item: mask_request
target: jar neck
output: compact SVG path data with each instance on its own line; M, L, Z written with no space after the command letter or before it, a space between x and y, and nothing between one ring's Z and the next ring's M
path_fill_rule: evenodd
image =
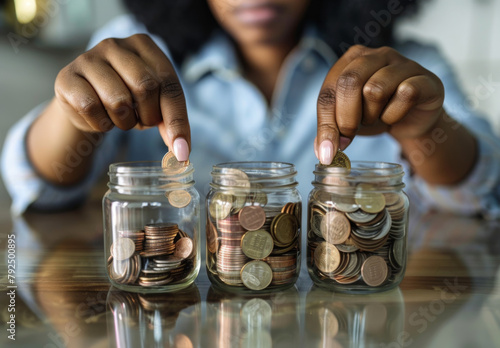
M401 191L404 187L403 179L404 173L403 168L400 164L383 162L353 161L350 169L335 167L330 167L319 164L316 165L314 173L315 179L312 183L315 187L338 193L349 193L360 189L373 190L384 192L388 192Z
M145 191L159 191L163 192L176 189L185 189L194 185L193 175L194 171L192 164L189 164L184 172L176 174L167 173L162 167L160 161L149 161L147 162L127 162L111 164L109 168L109 180L108 187L112 190L116 190L125 193L131 193Z
M241 190L247 190L251 188L258 188L263 190L270 189L282 189L293 188L297 186L296 177L297 173L294 165L289 163L279 162L230 162L214 165L211 173L212 179L211 187L216 189Z

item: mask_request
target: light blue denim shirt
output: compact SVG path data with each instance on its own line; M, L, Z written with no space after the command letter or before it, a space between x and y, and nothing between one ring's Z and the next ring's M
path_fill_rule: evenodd
M312 172L317 161L312 147L316 132L316 102L323 80L337 57L327 44L318 37L313 30L308 30L298 45L290 54L281 69L275 92L270 106L257 88L242 76L238 60L231 42L223 34L216 34L193 56L176 68L185 92L192 135L192 150L190 159L195 168L196 185L202 197L208 192L211 168L214 164L230 161L280 161L294 163L298 171L299 190L305 202L311 188ZM439 76L445 85L446 95L445 106L449 114L469 127L479 139L480 157L475 169L462 184L452 187L429 186L417 176L405 175L406 187L424 208L436 207L464 214L482 213L489 217L500 216L499 190L500 170L500 141L496 138L487 122L475 115L465 104L466 99L458 87L451 69L435 48L409 42L394 47L404 55L416 61ZM9 132L2 156L2 172L7 187L13 199L12 209L15 214L21 213L30 205L45 209L59 209L82 201L99 176L106 172L108 164L117 160L118 153L124 155L126 160L160 160L167 150L156 128L141 131L135 130L126 132L116 129L106 134L95 155L92 170L84 182L71 188L63 188L47 183L36 174L28 158L24 140L30 125L45 106L41 104L16 124ZM345 152L353 160L387 161L402 163L399 144L386 133L376 136L357 136ZM123 16L113 21L95 34L88 47L92 47L107 37L127 37L137 33L147 33L146 28L129 16ZM169 56L168 50L162 39L152 36L158 46Z

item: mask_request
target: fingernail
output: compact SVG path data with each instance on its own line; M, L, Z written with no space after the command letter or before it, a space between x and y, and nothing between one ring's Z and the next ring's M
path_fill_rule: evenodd
M331 141L329 140L325 140L320 144L319 151L319 158L321 163L325 165L330 165L333 159L333 145Z
M187 161L189 157L189 147L187 141L183 138L180 137L176 138L173 144L173 151L178 161Z
M343 151L348 147L351 142L351 139L346 137L341 136L340 139L339 149L342 151Z

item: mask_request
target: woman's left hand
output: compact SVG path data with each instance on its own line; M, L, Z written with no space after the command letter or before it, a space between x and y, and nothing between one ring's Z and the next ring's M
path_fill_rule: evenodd
M443 113L444 89L443 85L438 77L415 62L406 58L388 46L375 49L357 45L350 48L335 64L328 73L322 86L317 103L317 117L318 123L317 136L314 146L316 154L322 164L330 164L337 149L344 150L356 135L371 135L386 132L399 141L421 137L430 131Z

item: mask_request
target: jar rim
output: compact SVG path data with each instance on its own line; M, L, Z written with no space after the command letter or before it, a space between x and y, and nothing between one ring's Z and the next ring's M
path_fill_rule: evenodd
M346 176L350 176L350 174L354 172L359 174L364 175L371 173L377 174L377 176L385 176L400 175L404 174L403 166L401 164L390 162L366 161L351 161L351 168L349 169L341 167L331 167L324 165L320 163L316 165L315 169L314 174L342 174Z
M282 169L284 170L289 169L295 171L295 167L294 164L286 162L270 161L240 161L236 162L225 162L214 165L213 168L214 171L219 169L226 168L234 168L242 170L246 169L257 170L269 170Z
M182 173L176 174L171 174L164 171L162 166L161 161L132 161L130 162L119 162L110 164L108 174L120 175L121 174L127 175L128 174L160 174L163 176L171 176L173 177L184 176L193 172L194 170L193 165L190 163Z

